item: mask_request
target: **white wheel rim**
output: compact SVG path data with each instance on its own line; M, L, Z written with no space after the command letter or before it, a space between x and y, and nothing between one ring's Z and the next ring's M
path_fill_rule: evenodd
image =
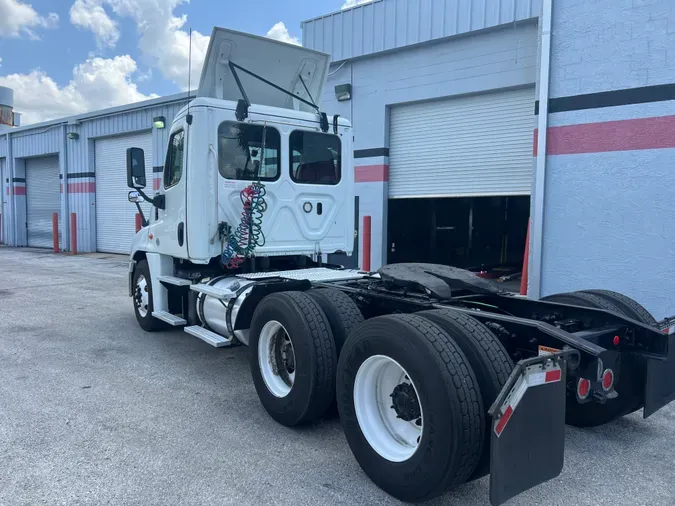
M382 457L393 462L403 462L412 457L419 447L423 431L423 412L417 391L407 372L398 362L384 355L374 355L363 362L357 371L354 387L354 402L356 415L361 431L372 448ZM399 413L393 408L394 400L392 396L398 385L409 385L402 388L415 395L419 409L419 417L408 421L398 417ZM411 412L403 414L409 418Z
M275 396L281 398L286 397L290 392L294 383L295 375L295 356L292 342L288 333L282 324L272 319L264 325L260 333L258 345L258 362L262 377L269 391Z
M144 276L140 275L137 280L136 285L135 302L139 315L143 318L147 317L148 311L149 299L148 288L148 284Z

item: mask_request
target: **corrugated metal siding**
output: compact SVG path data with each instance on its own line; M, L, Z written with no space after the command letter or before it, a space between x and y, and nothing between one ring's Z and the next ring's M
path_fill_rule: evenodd
M4 134L0 134L0 158L8 156L7 155L7 136Z
M61 151L62 135L62 130L59 125L34 131L24 131L11 135L13 154L14 158L21 158L39 156L58 153Z
M541 10L541 0L376 0L356 7L303 22L303 46L330 53L334 61L347 59L478 30L538 17Z

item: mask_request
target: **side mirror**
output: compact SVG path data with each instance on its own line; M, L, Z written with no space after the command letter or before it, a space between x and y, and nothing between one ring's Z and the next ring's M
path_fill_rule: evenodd
M127 181L128 187L133 188L142 189L146 187L145 165L144 152L142 148L127 148L127 155L126 165L127 173Z
M128 194L128 198L129 202L134 203L141 203L145 201L145 200L140 194L138 191L130 191Z

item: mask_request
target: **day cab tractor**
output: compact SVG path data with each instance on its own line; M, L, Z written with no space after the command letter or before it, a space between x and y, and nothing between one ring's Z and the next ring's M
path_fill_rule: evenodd
M328 54L216 27L211 37L197 95L173 120L160 189L147 196L143 151L135 147L127 151L129 198L143 215L143 225L132 245L128 287L139 325L148 332L176 326L216 347L249 346L251 373L260 401L272 418L287 427L314 422L337 409L350 449L363 470L382 490L403 501L420 502L445 493L462 483L490 474L490 501L496 505L559 474L563 464L565 423L583 427L601 425L643 408L645 418L675 399L675 317L658 322L639 304L626 296L606 290L585 290L533 300L503 291L500 286L461 269L431 264L392 264L370 273L324 263L326 254L354 252L353 130L348 120L322 112L318 106L330 58ZM141 201L151 204L144 215Z

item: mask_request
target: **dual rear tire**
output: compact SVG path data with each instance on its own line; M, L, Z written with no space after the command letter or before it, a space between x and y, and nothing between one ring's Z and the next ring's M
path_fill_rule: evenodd
M290 426L314 421L326 414L335 398L346 438L356 460L372 481L389 494L403 501L420 502L436 497L464 482L487 474L489 467L489 422L486 412L503 386L513 366L503 346L489 329L470 316L448 310L428 311L415 314L380 316L364 322L354 302L340 291L283 292L266 297L255 311L250 333L251 369L256 389L265 409L279 423Z

